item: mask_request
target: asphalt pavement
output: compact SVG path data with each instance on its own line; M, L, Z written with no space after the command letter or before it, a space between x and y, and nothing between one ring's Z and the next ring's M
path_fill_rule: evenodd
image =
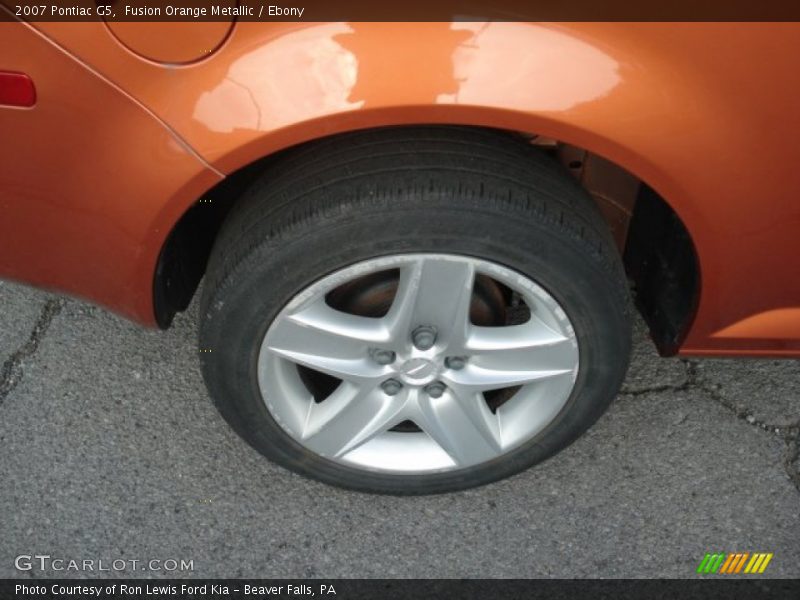
M402 498L347 492L308 480L271 464L238 438L213 409L202 380L196 343L196 306L177 318L169 332L150 331L82 302L0 281L0 577L154 576L203 577L691 577L706 552L767 552L775 554L762 577L800 577L800 361L659 359L641 323L635 330L635 356L623 391L607 414L580 440L546 463L506 481L470 491L430 497ZM94 570L72 569L89 559Z

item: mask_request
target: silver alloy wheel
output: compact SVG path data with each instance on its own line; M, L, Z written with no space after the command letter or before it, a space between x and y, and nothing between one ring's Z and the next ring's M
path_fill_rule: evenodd
M363 261L324 277L294 297L275 318L264 337L258 359L258 379L262 398L275 421L296 441L314 453L352 467L393 474L433 473L468 468L497 458L535 437L557 416L570 397L579 369L579 350L575 332L564 310L549 293L529 278L495 263L466 256L443 254L400 254ZM368 275L391 270L399 271L399 281L388 312L380 318L360 316L332 308L326 299L330 291ZM519 295L531 314L524 323L493 327L473 325L470 316L474 280L477 274L487 276ZM322 401L309 390L298 366L335 378L339 385ZM493 409L483 394L510 388L511 397ZM397 426L410 421L414 426L412 432Z

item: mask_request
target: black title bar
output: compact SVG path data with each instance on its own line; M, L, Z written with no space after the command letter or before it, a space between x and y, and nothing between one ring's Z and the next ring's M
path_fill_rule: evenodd
M108 21L159 22L226 21L232 20L264 22L285 21L440 21L465 20L545 21L800 21L800 3L784 0L673 0L667 2L635 2L627 0L400 0L396 2L352 0L177 0L170 2L153 0L0 0L6 11L0 10L0 20L52 21L77 22L104 19Z
M652 600L714 600L718 598L728 600L796 600L800 595L800 580L773 580L757 578L738 579L714 576L710 578L687 580L377 580L314 579L310 580L189 580L99 579L90 580L70 579L32 579L0 580L0 598L19 600L73 600L162 599L173 598L199 600L262 600L273 598L353 600L371 598L386 600L441 598L465 600L495 598L504 600L565 599L619 600L629 598Z

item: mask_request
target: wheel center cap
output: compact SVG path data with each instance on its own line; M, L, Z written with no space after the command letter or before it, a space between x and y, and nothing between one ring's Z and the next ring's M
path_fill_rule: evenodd
M435 379L437 374L437 367L433 362L427 359L419 358L415 358L406 361L400 368L400 374L404 380L413 385L424 385Z

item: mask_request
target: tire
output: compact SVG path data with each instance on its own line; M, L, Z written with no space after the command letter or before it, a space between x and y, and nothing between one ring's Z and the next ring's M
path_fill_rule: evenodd
M212 252L201 302L200 346L203 373L216 407L233 428L262 455L291 470L335 486L373 493L420 494L448 492L486 484L520 472L568 446L601 416L618 391L629 361L631 329L629 293L620 259L602 216L584 190L549 156L505 132L453 127L413 127L356 132L305 145L286 153L244 194L223 225Z

